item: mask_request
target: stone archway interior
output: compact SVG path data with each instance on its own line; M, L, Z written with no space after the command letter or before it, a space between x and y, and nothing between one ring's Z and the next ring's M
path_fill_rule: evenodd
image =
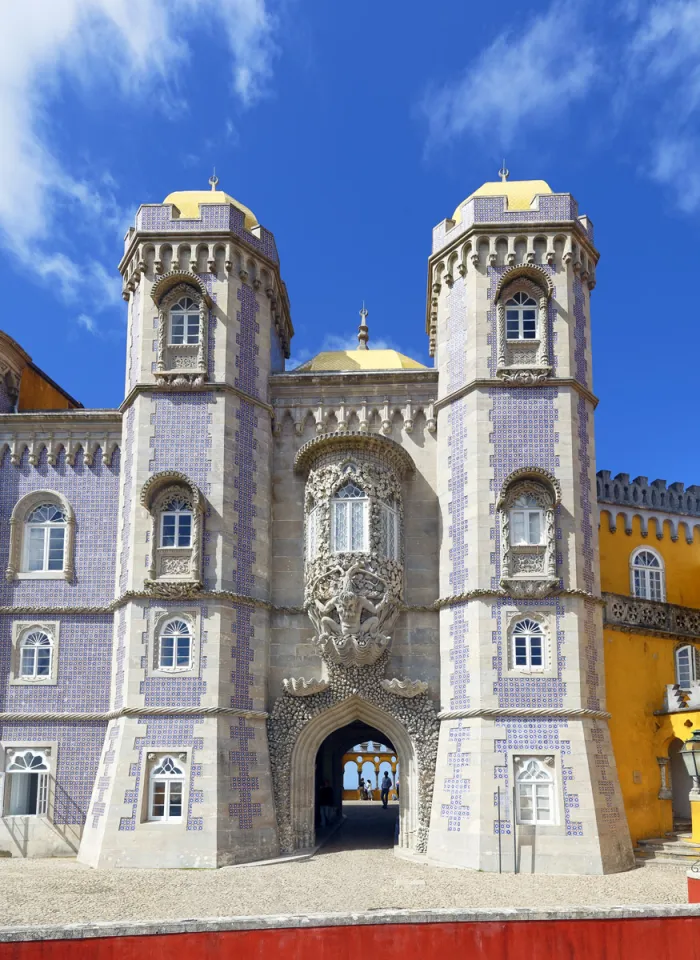
M347 725L339 728L325 738L318 751L316 761L316 798L324 781L328 783L333 790L335 808L342 811L344 778L345 770L343 762L344 758L355 745L368 741L385 744L390 750L394 751L394 746L384 732L361 721L354 721ZM315 820L318 826L319 817L317 812Z

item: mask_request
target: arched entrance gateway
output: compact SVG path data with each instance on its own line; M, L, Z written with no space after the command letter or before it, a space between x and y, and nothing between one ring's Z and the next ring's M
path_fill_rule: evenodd
M387 678L386 673L391 653L391 629L403 605L403 477L413 471L413 462L404 449L388 438L374 434L328 435L315 438L298 450L294 468L307 475L305 494L305 607L314 630L312 642L319 657L317 676L311 679L293 678L284 681L285 693L277 699L269 719L269 742L280 843L283 853L312 846L315 838L316 765L319 748L329 736L350 724L360 723L388 739L397 755L402 770L399 819L399 845L423 853L426 847L440 724L423 680Z

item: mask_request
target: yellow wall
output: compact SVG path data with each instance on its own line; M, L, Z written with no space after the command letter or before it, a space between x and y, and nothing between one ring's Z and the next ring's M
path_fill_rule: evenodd
M67 397L52 384L42 377L40 373L28 365L22 372L18 408L19 412L34 410L56 410L71 409L75 407L75 403L71 402Z
M604 632L607 708L611 714L610 731L628 821L633 840L660 835L672 829L672 800L659 800L660 772L656 757L668 757L668 747L675 737L685 741L700 724L700 711L654 717L654 711L662 709L665 685L675 683L674 651L684 640L617 631L606 627ZM610 533L608 517L603 514L600 532L601 586L603 591L630 595L629 557L637 547L652 546L664 559L667 602L700 608L700 536L689 546L682 529L674 544L667 523L663 539L657 540L655 521L650 520L648 537L642 538L639 519L634 517L632 535L625 534L623 517L619 516L616 533Z

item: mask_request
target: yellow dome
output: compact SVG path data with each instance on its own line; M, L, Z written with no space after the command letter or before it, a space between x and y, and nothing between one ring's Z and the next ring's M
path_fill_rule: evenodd
M178 210L181 217L188 219L200 219L200 204L232 204L245 214L245 229L250 230L259 223L251 210L231 196L222 191L204 190L195 190L193 191L177 191L168 195L162 203L167 204L173 204Z
M296 368L295 372L326 371L363 371L427 369L424 365L392 349L356 349L341 351L328 351L320 353L310 360Z
M461 209L464 203L475 197L506 197L506 210L527 210L531 208L532 201L536 195L553 193L551 188L544 180L527 180L525 181L487 182L463 201L456 209L452 218L457 223L461 221Z

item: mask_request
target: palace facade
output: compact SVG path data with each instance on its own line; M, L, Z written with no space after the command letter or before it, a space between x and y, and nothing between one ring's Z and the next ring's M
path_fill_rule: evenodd
M433 230L425 326L435 364L429 368L395 351L370 349L364 314L356 350L321 353L293 371L284 370L294 330L274 237L245 206L219 190L181 192L139 209L120 264L128 316L125 398L118 410L85 410L38 369L16 342L0 334L0 557L6 574L0 588L0 850L15 856L72 856L95 867L210 867L266 859L314 844L319 783L327 779L342 804L342 758L357 743L384 743L401 768L399 844L405 855L426 855L435 862L492 871L502 866L551 873L607 873L633 866L633 842L663 832L688 815L688 782L677 750L700 720L699 488L595 471L590 305L598 261L592 224L569 193L554 193L544 181L485 183Z

